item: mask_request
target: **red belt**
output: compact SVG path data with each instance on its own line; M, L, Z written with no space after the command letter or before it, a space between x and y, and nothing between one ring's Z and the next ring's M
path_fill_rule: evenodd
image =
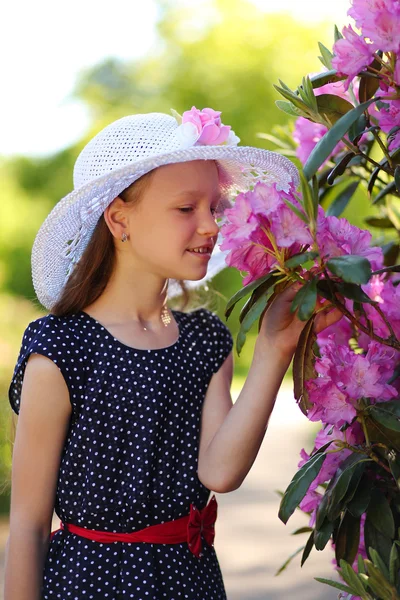
M208 504L200 510L190 503L190 514L175 520L155 525L130 533L118 533L93 530L60 521L60 528L50 534L50 540L61 529L85 538L103 543L124 542L139 542L173 544L187 542L190 550L198 558L202 556L202 547L201 534L209 546L213 546L215 531L214 525L217 517L217 501L214 494Z

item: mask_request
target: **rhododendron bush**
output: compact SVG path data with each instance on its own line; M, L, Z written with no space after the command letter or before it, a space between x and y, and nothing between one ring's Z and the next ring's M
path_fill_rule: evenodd
M226 318L241 299L247 299L240 312L236 350L240 354L251 326L260 321L273 299L294 281L301 284L291 307L305 323L293 360L294 391L299 407L308 418L321 424L310 455L303 448L298 470L282 498L279 517L285 524L297 507L309 515L308 540L302 548L302 565L314 547L318 551L332 544L341 581L318 579L340 590L340 598L400 599L400 285L399 244L400 214L400 0L353 0L349 13L354 22L336 34L332 52L320 44L324 72L303 78L302 84L294 91L281 82L277 89L285 99L276 104L296 119L291 141L286 132L280 139L265 135L289 155L291 144L302 166L300 190L290 185L283 189L256 171L249 173L249 191L240 194L224 214L222 250L228 250L227 263L244 273L243 286L227 303ZM340 216L359 186L366 189L371 203L380 210L379 215L367 218L367 224L389 234L374 242L369 230L357 228ZM313 325L318 311L341 310L343 318L316 335Z

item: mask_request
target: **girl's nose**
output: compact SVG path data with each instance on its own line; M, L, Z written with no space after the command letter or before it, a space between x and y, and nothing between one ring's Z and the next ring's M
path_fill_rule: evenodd
M210 213L206 213L200 220L198 228L199 233L203 235L207 235L211 237L218 235L219 231L219 225L216 223L215 216Z

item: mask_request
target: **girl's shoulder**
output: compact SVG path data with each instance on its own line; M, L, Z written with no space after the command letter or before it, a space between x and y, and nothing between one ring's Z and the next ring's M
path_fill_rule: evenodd
M28 323L23 333L18 356L15 366L8 392L9 400L12 408L18 415L19 411L23 379L27 361L32 353L40 354L52 360L60 370L67 384L70 394L71 402L75 391L77 372L82 369L82 359L81 344L79 338L79 328L73 315L60 317L50 313Z
M183 313L186 317L189 326L196 332L198 337L202 337L205 346L210 360L213 373L217 372L224 361L231 351L233 346L233 338L230 330L228 327L217 314L206 308L199 308L187 313Z

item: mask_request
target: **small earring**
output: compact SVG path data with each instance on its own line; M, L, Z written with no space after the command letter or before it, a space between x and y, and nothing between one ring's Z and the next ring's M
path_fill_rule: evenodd
M127 241L128 238L126 233L124 232L122 235L121 241L123 242Z

